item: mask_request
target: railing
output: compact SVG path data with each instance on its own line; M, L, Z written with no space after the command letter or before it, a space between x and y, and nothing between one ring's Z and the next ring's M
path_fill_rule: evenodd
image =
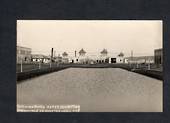
M30 71L34 70L43 69L55 67L58 67L60 65L57 63L40 63L36 62L38 63L23 63L17 64L16 69L16 71L17 73Z
M125 69L129 71L131 71L145 75L156 78L161 79L163 79L162 71L162 67L158 67L157 65L153 64L121 64L123 63L117 64L111 64L107 63L97 64L84 64L66 63L68 64L60 63L26 63L22 64L17 64L17 80L22 80L30 78L41 75L52 72L61 70L67 68L71 67L86 68L120 68Z

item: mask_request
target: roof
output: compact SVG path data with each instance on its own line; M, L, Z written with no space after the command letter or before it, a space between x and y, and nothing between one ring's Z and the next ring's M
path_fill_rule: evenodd
M31 57L34 58L48 58L50 57L40 54L32 54Z
M148 60L153 60L154 58L154 56L140 56L136 57L125 57L130 60L132 59L133 60L139 60L143 59Z
M17 46L17 50L18 49L28 50L31 51L31 48L21 46Z
M69 55L65 52L61 55L63 56L67 56Z
M61 59L63 58L59 56L55 56L57 57L54 57L54 59Z
M99 53L103 54L107 54L107 52L108 54L107 49L104 49Z
M86 53L83 48L78 52L81 54L85 54Z
M123 57L124 55L121 51L118 55L119 57Z
M162 52L162 48L158 49L155 49L154 52Z

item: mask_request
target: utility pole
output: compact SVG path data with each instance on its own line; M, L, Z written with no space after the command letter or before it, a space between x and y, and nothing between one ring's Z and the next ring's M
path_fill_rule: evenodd
M149 71L150 69L150 60L149 58L148 69Z
M133 60L133 50L131 50L131 60Z
M137 68L139 68L138 61L137 63Z
M39 63L39 69L41 69L41 60Z
M22 60L22 56L21 59L21 72L23 72Z
M50 65L50 69L52 67L52 63L53 55L53 47L51 50L51 56Z
M56 54L56 51L54 51L54 58Z
M76 56L76 49L75 51L75 58Z
M130 61L131 59L130 66L132 68L133 56L133 50L131 50L131 56Z
M53 47L51 50L51 60L52 62L53 54Z

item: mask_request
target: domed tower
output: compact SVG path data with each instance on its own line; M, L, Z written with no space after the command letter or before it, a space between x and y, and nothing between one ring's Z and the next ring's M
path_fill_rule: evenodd
M101 53L101 58L100 56L99 64L100 62L103 63L108 63L109 61L109 59L107 57L108 52L107 49L103 49L100 53Z
M86 55L85 57L86 51L82 48L79 52L78 64L79 63L84 63L82 64L86 63Z
M86 53L84 49L82 48L79 52L79 56L85 56Z
M63 57L67 57L68 55L65 51L62 55Z
M120 57L124 57L124 55L121 51L118 55Z
M63 64L64 63L68 63L69 62L68 55L65 51L64 53L62 53L63 58L62 59Z
M121 51L118 55L117 59L116 57L116 62L119 63L124 63L124 55Z
M107 56L108 52L107 53L107 49L104 49L100 52L102 56Z

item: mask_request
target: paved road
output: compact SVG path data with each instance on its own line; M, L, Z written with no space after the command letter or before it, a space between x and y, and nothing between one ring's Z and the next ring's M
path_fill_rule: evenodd
M80 105L80 111L85 112L158 112L162 111L163 104L162 100L163 96L163 82L149 77L117 68L69 68L64 70L52 73L35 78L29 80L25 80L24 82L17 84L17 104L58 104L56 105L65 104L76 104Z

